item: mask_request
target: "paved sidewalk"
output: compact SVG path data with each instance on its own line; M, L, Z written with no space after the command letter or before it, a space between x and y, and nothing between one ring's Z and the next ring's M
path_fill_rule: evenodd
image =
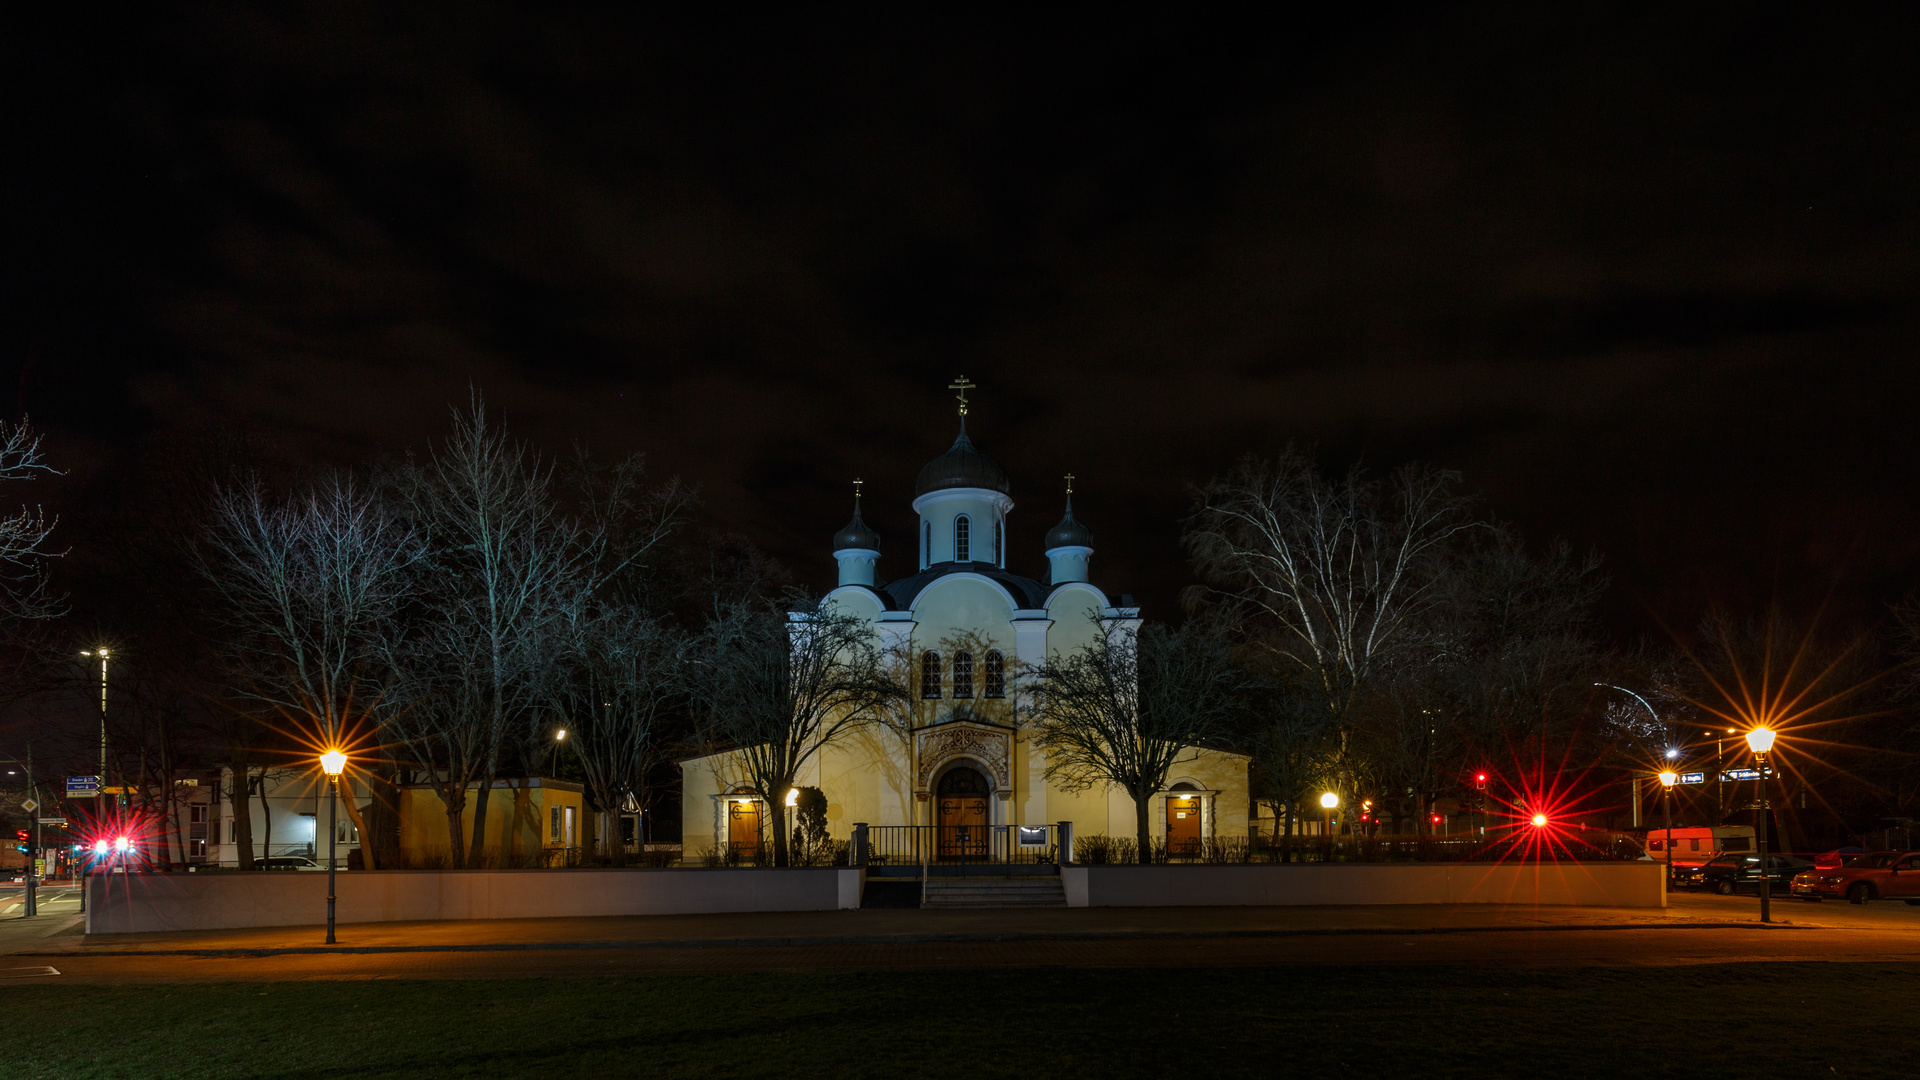
M17 953L196 955L298 951L420 952L600 948L840 945L1193 937L1206 938L1520 931L1685 928L1744 925L1749 921L1673 910L1472 905L1429 906L1028 909L946 910L881 910L358 924L339 925L335 948L323 945L323 926L106 935L58 934L2 950Z

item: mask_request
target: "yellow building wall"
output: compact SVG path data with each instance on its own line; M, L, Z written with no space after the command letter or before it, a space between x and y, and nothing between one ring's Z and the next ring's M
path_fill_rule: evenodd
M581 787L562 781L540 779L528 781L498 780L489 795L483 855L490 864L508 866L548 861L555 850L567 846L551 837L551 810L572 807L574 811L574 847L590 846L592 835ZM450 831L444 803L433 787L413 785L400 790L400 845L410 861L417 863L451 862ZM470 848L478 790L470 787L462 820L462 851Z
M868 728L832 745L812 757L796 778L796 785L817 787L828 797L828 831L836 839L849 839L854 823L877 825L928 824L929 803L915 799L908 741L886 729ZM995 824L1050 824L1070 820L1077 836L1100 834L1130 837L1136 832L1134 801L1122 788L1102 786L1069 793L1044 782L1044 761L1026 732L1017 732L1011 772L1013 796L1009 801L994 800ZM1205 793L1203 835L1246 838L1248 821L1248 756L1210 749L1185 750L1167 776L1167 787L1184 782ZM724 844L727 836L722 797L746 782L733 754L724 753L683 761L683 842L689 857ZM1166 835L1165 793L1154 796L1148 810L1153 836Z

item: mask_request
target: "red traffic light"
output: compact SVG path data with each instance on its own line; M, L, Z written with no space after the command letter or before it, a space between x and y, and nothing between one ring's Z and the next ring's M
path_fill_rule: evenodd
M30 839L30 835L27 829L16 829L16 840L23 843Z

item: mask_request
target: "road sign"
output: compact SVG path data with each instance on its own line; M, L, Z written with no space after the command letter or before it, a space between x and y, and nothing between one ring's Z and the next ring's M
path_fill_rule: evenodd
M66 779L66 792L68 798L94 798L98 796L100 785L100 776L71 776Z
M68 824L68 819L64 817L41 817L37 821L43 825L53 825L64 826Z
M1683 773L1679 778L1678 782L1684 785L1699 784L1704 783L1705 776L1703 772Z
M21 803L22 809L30 813L37 809L38 805L37 801L30 798Z

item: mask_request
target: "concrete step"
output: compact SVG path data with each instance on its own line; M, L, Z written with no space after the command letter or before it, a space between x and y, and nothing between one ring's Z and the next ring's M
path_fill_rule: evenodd
M923 907L957 908L1065 907L1066 903L1063 886L1059 878L1005 878L997 879L963 878L933 879L928 882Z

